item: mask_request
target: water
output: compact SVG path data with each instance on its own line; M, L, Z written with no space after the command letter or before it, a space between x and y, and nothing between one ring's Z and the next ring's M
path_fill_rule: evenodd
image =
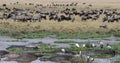
M116 41L115 37L113 36L112 35L109 39L111 40L96 39L59 39L47 37L46 38L42 38L30 39L24 39L20 40L19 38L19 40L17 39L5 36L0 36L0 50L7 50L5 49L12 45L27 45L35 43L43 42L44 43L55 45L58 47L69 47L71 45L67 44L56 44L53 42L58 41L71 41L83 43L84 42L88 42L89 41L91 43L98 43L99 41L103 41L105 45L106 44L108 43L111 44L115 44L120 43L120 41ZM13 43L13 41L14 41L14 42ZM63 46L61 46L61 45L62 45Z
M28 63L56 63L58 62L46 61L40 61L39 58L31 62L27 62ZM0 63L20 63L16 61L5 61L1 60ZM26 63L26 62L25 62L25 63Z
M19 62L13 61L0 61L0 63L17 63Z
M44 61L36 60L29 63L55 63L57 62L48 61ZM19 63L16 61L0 61L0 63Z
M101 63L114 63L115 60L116 62L116 59L120 58L120 55L116 55L116 56L109 58L95 58L94 62ZM38 60L35 60L29 63L57 63L59 62L46 61L41 61L37 59ZM16 61L0 61L0 63L19 63Z
M31 62L32 63L55 63L57 62L48 61L44 61L36 60Z
M44 43L57 45L59 48L61 44L54 44L55 41L69 41L82 42L88 42L89 41L91 43L96 43L100 41L100 40L104 42L105 44L109 43L110 44L115 44L120 43L120 41L116 41L115 39L116 38L112 36L111 38L110 36L110 40L106 40L96 39L59 39L47 37L46 38L42 38L30 39L24 39L20 40L13 38L4 36L0 36L0 43L1 47L0 45L0 50L4 50L8 47L12 45L29 45L29 44L43 42ZM62 43L62 47L68 47L69 45L68 44L64 44L64 46ZM13 42L14 40L15 42ZM18 40L19 41L17 41L17 40ZM9 42L8 43L8 41L9 41ZM16 40L16 41L15 41L15 40Z
M94 62L101 63L114 63L115 60L116 62L116 59L120 58L120 55L115 55L114 57L108 58L95 58Z

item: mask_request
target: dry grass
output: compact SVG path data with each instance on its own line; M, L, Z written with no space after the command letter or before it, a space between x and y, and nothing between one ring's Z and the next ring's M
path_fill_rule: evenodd
M24 22L18 22L7 20L5 21L1 21L0 24L0 29L3 30L15 30L19 32L24 31L28 32L29 31L33 32L36 31L46 30L49 31L64 32L98 32L96 31L103 32L107 32L113 30L111 31L115 31L120 30L120 26L119 22L110 23L106 23L108 26L108 28L106 29L98 27L102 24L104 23L101 21L85 21L87 22L79 21L72 22L68 21L70 22L66 21L60 22L59 23L56 21L50 21L44 20L41 22L34 22L32 23L28 22L22 23Z

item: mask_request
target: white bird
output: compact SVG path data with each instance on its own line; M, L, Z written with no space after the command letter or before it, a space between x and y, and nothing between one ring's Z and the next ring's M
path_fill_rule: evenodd
M65 52L65 49L61 49L62 52Z
M79 54L81 55L82 53L80 50Z
M89 62L90 58L90 56L87 56L87 62Z
M86 44L81 45L83 46L84 49L86 46Z
M103 48L104 44L103 42L98 43L100 44L100 48Z
M81 46L77 43L74 45L79 48Z
M109 44L107 47L108 49L112 49L112 48Z
M91 56L87 56L87 59L91 58L89 57Z
M101 40L100 44L103 45L103 42Z
M89 59L92 61L94 61L94 58Z
M92 42L92 47L93 47L97 46L93 43Z

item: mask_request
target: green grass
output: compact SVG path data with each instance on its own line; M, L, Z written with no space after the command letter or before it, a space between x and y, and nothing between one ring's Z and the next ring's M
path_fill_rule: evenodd
M92 56L90 57L97 58L108 58L112 57L112 55L106 54L101 54L103 55L99 54L94 54L89 56Z
M73 41L67 40L65 41L56 41L53 43L58 43L59 44L60 43L64 43L69 44L78 43Z
M46 55L45 53L43 57L48 58L55 56L57 56L57 54L52 54L46 53Z
M7 40L7 42L28 42L24 40L15 39L17 40Z
M113 47L113 51L114 49L119 55L120 53L120 44L117 44L112 46Z
M18 53L18 54L26 52L24 50L17 48L11 48L13 49L9 49L8 52L13 53Z
M115 63L120 63L120 58L119 58L115 61L113 62Z
M120 36L116 34L119 32L114 33L116 32L112 33L113 32L109 33L86 33L88 32L84 33L81 33L77 32L73 33L63 32L55 32L47 31L43 31L29 32L24 32L10 31L12 32L6 31L0 31L0 35L2 36L6 35L4 36L10 36L16 38L40 38L49 37L54 37L52 36L53 34L55 39L56 38L61 39L65 39L69 38L70 39L75 39L73 38L77 39L81 39L94 38L103 38L110 37L111 35Z

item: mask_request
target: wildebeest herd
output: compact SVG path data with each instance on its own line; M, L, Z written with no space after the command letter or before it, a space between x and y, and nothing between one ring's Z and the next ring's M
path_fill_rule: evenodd
M43 20L47 20L51 21L52 20L60 22L63 21L69 21L74 22L76 19L77 18L79 17L81 20L81 21L85 21L89 20L96 21L99 19L102 19L103 22L116 22L114 21L118 22L120 19L120 12L116 9L95 9L83 10L85 9L79 10L76 8L74 7L77 7L78 3L65 4L61 4L61 5L53 3L50 5L43 6L42 4L36 5L35 5L31 3L27 4L26 2L25 5L29 5L29 6L33 5L35 7L31 9L29 8L16 8L18 7L9 8L7 4L3 4L1 8L0 9L1 14L0 17L1 20L6 19L11 19L15 21L28 22L28 21L30 22L34 22L38 21L41 22ZM60 10L62 9L53 10L56 8L61 6L62 7L64 7L64 9ZM46 10L46 7L52 10L52 11L47 10L46 12L45 8ZM91 7L94 5L91 4L87 6ZM74 6L73 8L69 8L69 6ZM17 2L16 5L20 3L18 2ZM87 3L83 3L83 5L85 4ZM78 17L76 17L77 15Z

